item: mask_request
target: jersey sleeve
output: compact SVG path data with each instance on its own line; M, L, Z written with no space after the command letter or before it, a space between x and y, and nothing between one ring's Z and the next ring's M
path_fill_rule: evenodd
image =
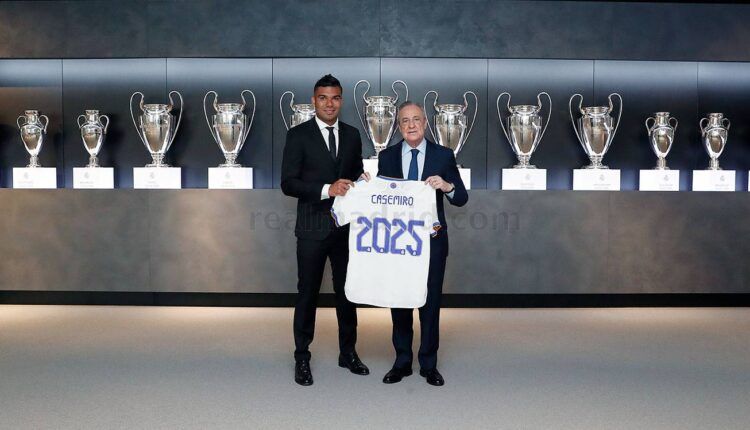
M340 227L349 223L350 221L350 210L352 197L349 191L346 196L339 196L335 197L334 202L331 208L331 215L336 225Z

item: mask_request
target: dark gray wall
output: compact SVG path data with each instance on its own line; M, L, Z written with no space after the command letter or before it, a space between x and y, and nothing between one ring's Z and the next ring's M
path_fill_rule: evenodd
M750 6L731 2L535 1L477 0L473 1L421 0L290 0L279 2L257 0L77 1L0 1L0 57L15 58L196 57L426 57L620 59L710 61L750 61Z
M749 249L750 225L743 220L750 209L750 195L743 193L542 192L472 191L468 206L448 209L450 248L444 291L451 294L750 293L750 267L745 262ZM293 231L295 212L294 202L276 190L237 191L225 190L112 190L0 190L0 290L292 293L296 292L295 241ZM324 291L331 291L329 275L325 277Z

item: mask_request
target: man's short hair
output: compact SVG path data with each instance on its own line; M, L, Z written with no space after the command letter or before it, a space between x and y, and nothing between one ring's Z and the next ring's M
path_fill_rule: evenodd
M403 108L410 106L414 106L418 107L421 111L423 115L424 118L426 118L426 113L422 104L408 100L402 102L398 107L397 119L401 118L400 117L400 113Z
M326 74L318 80L315 84L313 92L319 87L338 87L343 94L343 88L340 82L337 78L330 74Z

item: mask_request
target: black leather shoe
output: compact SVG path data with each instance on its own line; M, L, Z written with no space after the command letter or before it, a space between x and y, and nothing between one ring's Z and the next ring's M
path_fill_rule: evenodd
M423 369L420 369L420 376L424 377L427 383L434 386L444 386L445 382L442 376L437 369L431 369L427 370Z
M413 373L411 368L400 368L394 367L383 377L383 383L387 384L391 384L400 382L403 378L409 376Z
M340 354L338 363L340 367L344 368L348 368L352 373L359 375L368 375L369 371L368 367L362 363L355 351L355 353L348 354Z
M305 386L309 386L313 384L313 379L310 367L310 363L309 360L298 360L295 364L295 382L300 385Z

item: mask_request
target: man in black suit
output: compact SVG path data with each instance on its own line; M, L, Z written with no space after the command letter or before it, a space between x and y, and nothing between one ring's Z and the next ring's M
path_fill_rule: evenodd
M295 382L306 387L312 383L309 346L313 340L317 303L326 260L330 258L339 332L339 366L347 368L354 374L369 375L369 370L360 360L355 350L357 318L355 305L346 299L344 291L348 260L348 241L349 227L336 227L330 212L334 196L343 196L360 176L370 179L363 171L361 138L357 129L338 120L342 99L342 86L334 76L326 75L315 83L312 101L316 110L316 117L289 130L283 152L281 186L284 194L298 199L295 232L297 240L298 292L294 315L293 328L295 343Z
M427 296L425 305L419 309L419 314L421 329L421 341L418 356L420 367L420 375L426 378L427 383L437 386L444 386L444 379L436 367L439 342L439 317L443 278L448 251L448 230L443 207L444 195L450 204L457 206L464 206L468 200L468 195L459 173L453 151L429 141L424 138L427 121L423 108L417 103L406 101L398 109L398 124L403 140L379 153L378 174L384 176L424 181L436 190L437 208L438 216L441 227L436 237L430 239L430 258L427 285ZM392 369L384 376L383 382L387 384L395 383L412 374L413 309L392 309L393 332L392 339L396 353L396 359Z

